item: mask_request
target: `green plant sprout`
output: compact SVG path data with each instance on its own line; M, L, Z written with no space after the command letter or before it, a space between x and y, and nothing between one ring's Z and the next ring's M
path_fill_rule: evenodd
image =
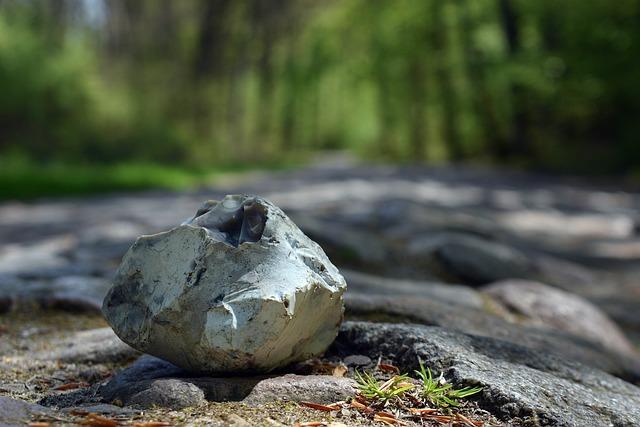
M465 387L461 389L453 389L452 385L444 382L442 374L434 380L431 370L425 367L423 363L419 359L420 370L414 371L422 382L422 386L421 393L423 397L427 399L436 406L441 407L455 407L459 406L458 400L465 398L478 393L482 390L482 387Z
M410 378L406 374L395 376L384 382L382 384L369 373L365 372L361 373L356 371L357 382L362 396L368 399L380 401L386 403L394 399L399 398L407 392L415 388L415 385L409 382Z

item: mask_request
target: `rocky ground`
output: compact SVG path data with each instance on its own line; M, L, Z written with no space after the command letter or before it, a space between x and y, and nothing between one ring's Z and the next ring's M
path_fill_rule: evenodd
M108 425L160 422L203 425L287 425L310 422L338 425L365 425L397 422L357 410L348 403L358 393L354 372L380 369L378 360L411 374L420 360L456 387L482 387L482 391L466 400L459 412L469 420L406 416L399 412L391 414L407 425L503 425L640 426L640 262L640 193L605 184L588 184L576 180L458 168L416 168L364 166L334 161L296 171L254 175L197 191L178 193L157 192L0 204L0 424L19 425L30 423ZM310 237L319 242L347 279L346 319L335 342L323 359L294 366L270 376L223 378L195 376L151 356L142 356L118 340L102 319L98 309L122 255L137 236L167 229L190 217L203 200L238 192L261 194L283 208ZM325 411L299 405L300 400L320 404L344 403Z

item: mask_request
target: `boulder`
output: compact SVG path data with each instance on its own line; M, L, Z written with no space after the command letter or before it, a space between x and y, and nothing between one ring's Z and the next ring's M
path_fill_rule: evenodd
M542 326L567 332L573 335L585 338L622 354L627 354L631 356L638 356L637 352L621 330L608 316L590 302L581 297L538 282L513 279L494 283L484 288L484 292L492 297L517 316L519 322Z
M640 425L640 388L596 369L554 355L542 350L535 350L494 338L474 336L438 327L360 322L344 322L333 350L341 356L348 354L364 354L374 359L381 356L395 364L404 372L411 372L418 367L418 360L422 361L436 373L442 372L455 387L472 386L484 387L482 393L474 397L480 406L501 418L509 425L598 426L625 426Z
M107 320L121 339L138 350L160 357L188 370L202 373L243 372L264 372L323 353L336 336L343 312L342 295L346 287L344 279L319 246L301 232L297 226L275 205L260 197L233 195L219 201L209 201L200 208L194 217L170 231L138 238L125 256L116 274L113 286L105 298L103 312Z

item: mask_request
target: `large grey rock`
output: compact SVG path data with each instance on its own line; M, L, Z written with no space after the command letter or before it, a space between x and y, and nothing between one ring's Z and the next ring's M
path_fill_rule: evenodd
M631 426L640 425L640 388L600 371L566 359L559 358L544 351L534 350L501 340L470 335L437 327L410 325L377 324L365 322L344 322L333 349L342 355L352 353L365 354L372 358L380 356L390 360L406 372L417 368L419 359L436 372L441 372L457 386L480 386L484 388L482 394L478 396L480 406L507 421L517 418L531 425L576 426Z
M583 337L622 354L627 354L634 357L639 355L617 325L608 318L601 310L585 299L580 297L538 282L513 279L495 283L485 287L483 291L505 306L518 317L518 322L543 326L567 332L573 335Z
M105 298L103 312L116 333L127 343L144 352L158 356L186 369L201 372L267 371L322 353L335 338L343 313L342 295L346 287L345 281L317 244L304 235L280 209L262 198L246 196L228 196L219 202L210 200L187 222L167 232L140 237L126 254L116 275L113 287Z
M619 352L614 349L604 347L600 343L563 331L523 324L513 323L504 319L501 312L492 313L485 311L492 309L489 301L484 311L469 307L464 308L429 298L410 296L394 296L357 293L346 293L346 317L350 319L392 322L418 323L428 325L440 326L458 330L465 333L495 338L528 348L532 351L548 353L594 367L633 382L640 382L640 360L637 356Z

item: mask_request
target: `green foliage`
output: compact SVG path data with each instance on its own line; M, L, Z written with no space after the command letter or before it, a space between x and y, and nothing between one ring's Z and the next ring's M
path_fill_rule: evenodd
M474 395L482 391L482 387L465 387L461 389L454 389L450 383L445 383L442 375L438 378L434 379L430 369L425 367L421 361L419 361L420 369L414 372L422 382L421 387L421 395L428 400L434 405L438 407L454 407L459 406L458 400Z
M356 371L356 377L361 394L366 398L385 404L395 399L401 398L405 393L411 390L416 386L408 382L411 379L406 375L398 375L384 382L380 382L369 373L365 372L361 373Z
M640 148L636 140L640 130L640 87L636 79L640 54L640 0L605 1L435 0L350 0L339 2L314 2L307 0L176 2L136 1L134 7L123 0L104 2L0 2L0 157L26 156L44 166L51 163L84 164L157 163L190 169L233 164L254 164L320 149L350 149L368 157L402 161L477 161L557 171L635 174L640 170ZM102 19L92 21L72 6L103 3Z

